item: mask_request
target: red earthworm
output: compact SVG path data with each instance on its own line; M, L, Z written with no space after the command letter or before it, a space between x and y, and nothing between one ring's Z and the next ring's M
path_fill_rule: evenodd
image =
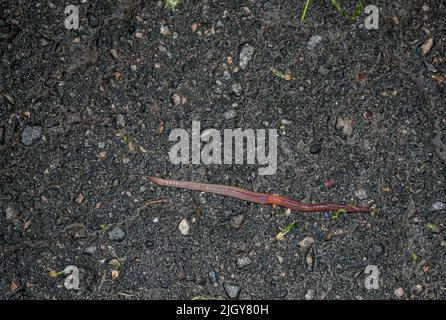
M372 212L371 208L325 203L305 203L277 195L273 195L248 191L237 187L221 185L200 183L196 182L186 181L170 180L154 177L147 177L150 182L162 186L207 192L236 198L246 201L255 203L276 205L288 208L292 210L304 212L319 212L344 210L347 212Z

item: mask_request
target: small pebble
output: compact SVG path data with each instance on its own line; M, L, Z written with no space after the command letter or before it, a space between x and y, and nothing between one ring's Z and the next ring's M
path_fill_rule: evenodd
M305 297L304 295L305 300L313 300L315 295L315 291L313 289L309 289L305 295Z
M240 292L240 288L238 286L234 285L232 285L225 283L224 286L225 291L229 298L232 299L236 299L238 296Z
M434 203L433 203L430 210L433 211L438 211L446 209L446 204L442 202L438 201Z
M405 294L405 293L404 289L400 287L400 288L395 289L394 292L395 296L398 298L402 298Z
M211 271L208 273L209 281L212 284L216 283L218 279L217 280L217 275L215 271L211 270L213 271Z
M275 253L277 254L275 255L277 260L279 264L282 264L284 261L283 255L282 257L279 253Z
M343 135L348 137L352 136L353 132L352 124L352 120L348 118L346 118L338 117L337 120L336 129L341 130L342 130Z
M41 126L36 126L32 127L30 126L26 126L21 135L21 142L26 146L30 146L39 141L42 136L42 130L43 130Z
M309 236L306 237L298 243L299 247L303 248L307 248L311 246L315 242L314 238L313 238Z
M189 235L190 233L190 226L188 221L185 217L184 219L182 219L178 227L181 233L181 234L185 235Z
M92 255L96 253L97 249L97 247L95 246L89 246L85 248L84 251L87 254Z
M252 263L252 261L249 257L243 256L245 257L239 257L236 259L236 263L238 268L241 269L248 266Z
M98 148L103 149L104 149L106 145L104 142L100 142L96 145L98 145Z
M116 123L118 127L122 127L121 128L126 126L125 119L123 115L117 115L116 119Z
M312 50L316 48L317 45L321 43L322 39L323 39L322 36L318 35L314 35L312 36L311 36L307 43L307 48L308 50Z
M239 96L241 95L242 87L240 83L238 82L236 82L231 85L231 91L234 95L238 97Z
M367 199L367 194L366 190L362 189L358 190L357 189L354 193L354 196L359 199L362 200Z
M225 70L223 73L223 80L227 81L231 79L231 75L229 71Z
M177 93L173 93L171 97L171 101L173 105L177 105L181 104L182 100L180 95Z
M115 241L119 241L123 240L126 234L124 230L123 230L119 227L115 227L113 230L108 232L109 238L110 240Z
M226 120L229 120L233 118L237 115L237 112L234 110L229 110L227 111L223 114L223 115Z
M421 50L423 55L427 55L431 49L433 45L434 42L432 37L431 37L426 40L425 41L421 46Z
M419 294L423 292L424 288L423 285L419 284L417 284L414 288L414 292Z
M46 39L42 38L39 39L39 43L42 47L46 47L48 45L48 41Z
M248 65L248 64L252 58L255 51L255 48L249 44L245 44L240 51L239 58L239 67L243 70L245 70Z
M74 199L74 202L80 205L85 199L85 197L82 192Z

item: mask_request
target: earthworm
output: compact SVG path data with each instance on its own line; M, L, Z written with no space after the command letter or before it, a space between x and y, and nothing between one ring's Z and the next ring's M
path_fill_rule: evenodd
M277 195L274 195L249 191L237 187L224 185L210 184L187 181L170 180L154 177L147 177L150 182L162 186L192 190L206 192L240 199L246 201L255 203L276 205L288 208L292 210L304 212L320 212L344 210L347 212L372 212L371 208L353 206L327 203L309 203L299 202L295 200Z

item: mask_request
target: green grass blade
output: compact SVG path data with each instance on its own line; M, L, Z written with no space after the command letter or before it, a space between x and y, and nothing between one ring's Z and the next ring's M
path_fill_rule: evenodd
M302 24L305 18L306 14L309 4L310 0L306 0L306 2L303 10L301 16L301 22Z

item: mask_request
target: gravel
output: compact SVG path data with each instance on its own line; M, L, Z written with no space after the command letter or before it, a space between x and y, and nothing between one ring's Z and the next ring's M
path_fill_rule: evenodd
M237 113L235 110L229 110L227 111L226 111L223 115L226 120L228 120L232 119L236 117Z
M307 49L309 50L313 50L320 44L323 39L324 38L320 35L312 35L309 39L307 43Z
M179 224L178 228L183 236L184 234L185 236L190 234L190 226L189 222L185 217L184 220L183 218Z
M97 252L97 247L95 246L89 246L85 248L84 251L86 254L93 255Z
M209 281L212 285L213 284L217 283L218 280L216 272L212 270L208 274Z
M119 227L115 227L115 228L108 232L109 238L110 240L115 241L121 241L125 238L126 234L126 232Z
M239 269L242 269L250 265L252 262L251 258L247 257L248 256L244 256L242 257L238 257L236 260L236 264Z
M242 87L240 83L238 82L236 82L231 85L231 91L234 95L239 96L241 95Z
M394 290L395 297L396 296L398 298L403 298L405 294L405 290L401 287Z
M255 50L255 49L252 45L248 44L246 44L241 48L239 56L239 67L243 70L245 70L246 69L254 54Z
M181 104L182 99L180 95L177 93L173 93L171 97L171 101L174 106L176 106L180 104Z
M224 285L224 289L226 293L230 299L235 299L239 296L240 292L240 288L238 286L226 283Z
M126 126L125 118L124 115L119 114L119 115L116 116L116 123L118 127L123 128Z
M313 300L315 297L315 290L311 289L308 289L305 295L304 294L304 299L307 300Z
M367 199L368 195L367 196L367 191L363 189L359 189L361 190L357 190L354 192L354 196L360 200L364 200Z
M310 247L313 243L314 245L315 241L313 237L308 236L298 242L299 247L303 248L304 249Z
M0 270L0 300L33 299L63 300L124 298L115 293L129 292L139 299L172 299L189 300L196 295L227 296L224 283L242 288L237 298L302 300L310 287L316 293L314 299L396 299L394 288L408 288L403 298L444 299L445 250L444 209L430 212L446 203L446 182L444 156L445 102L444 23L438 10L421 11L422 3L416 1L384 0L378 4L386 18L375 31L364 29L364 14L355 21L346 20L324 1L312 1L304 23L287 19L295 14L287 1L183 1L174 13L164 9L163 2L131 1L139 5L128 11L119 6L130 1L89 1L81 4L80 30L66 30L61 23L63 4L20 6L20 1L8 1L0 21L0 49L4 58L0 72L0 210L11 208L1 221ZM175 142L168 139L173 129L183 129L190 134L192 120L201 120L201 129L236 129L278 129L276 174L259 176L259 158L254 165L172 164L168 155ZM300 201L371 205L377 209L371 214L341 215L337 220L329 213L292 213L287 217L283 208L245 202L232 198L152 185L144 177L150 175L173 179L238 186L252 191L283 195ZM81 268L80 290L64 290L62 278L49 279L46 269L62 270L69 263ZM376 265L380 275L380 290L365 290L366 265ZM115 253L122 263L118 278L112 280L108 263ZM127 233L120 242L110 240L108 232L119 226ZM279 242L274 236L293 219L297 225ZM185 237L177 228L182 218L189 219L191 233ZM254 261L248 267L237 269L236 258L247 255ZM295 77L289 81L272 75L270 67ZM41 126L42 132L28 139L24 130ZM316 241L306 249L298 245L308 235ZM423 56L420 46L430 37L433 44ZM364 189L368 197L360 201L353 192ZM94 256L84 252L86 247L94 245L98 248ZM241 84L240 97L231 91L233 83ZM208 281L209 270L215 270L217 282ZM79 205L73 200L82 192L86 199ZM175 92L181 97L174 106L170 98ZM418 283L425 289L419 294L412 291ZM42 37L49 41L45 47L38 43ZM32 143L29 147L22 142L22 135ZM106 269L106 277L100 290L101 276ZM160 25L168 27L164 35L159 32ZM113 48L118 54L115 61L110 53ZM11 292L11 283L16 282L18 289ZM166 202L143 204L164 198ZM96 231L104 224L106 232Z
M434 203L433 203L430 209L432 211L438 211L446 209L446 204L442 202L438 201Z
M21 142L26 146L30 146L34 144L39 141L42 137L42 134L43 130L42 126L26 126L21 135Z

